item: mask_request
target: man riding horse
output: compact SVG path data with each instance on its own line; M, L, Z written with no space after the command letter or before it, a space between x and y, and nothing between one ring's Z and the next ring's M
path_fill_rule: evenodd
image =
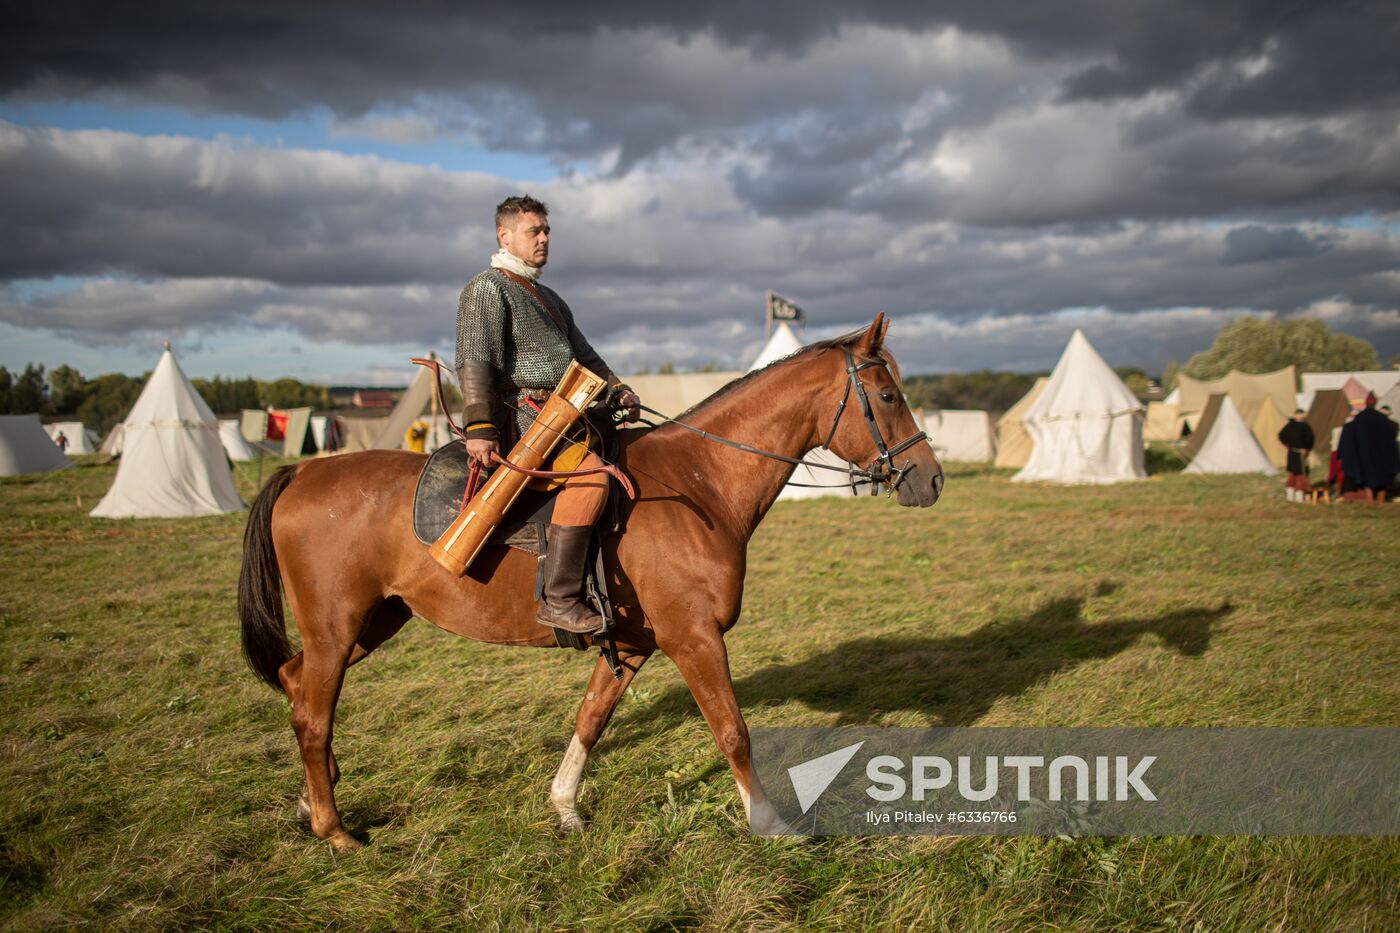
M580 332L569 307L557 293L537 281L548 259L550 231L547 205L527 195L507 198L495 210L498 251L491 258L489 267L474 277L461 292L457 317L456 370L462 392L467 455L488 467L493 454L511 446L533 422L540 404L557 384L573 359L608 382L607 404L634 421L639 417L640 398L617 378ZM599 473L566 477L558 493L549 530L537 622L583 635L601 632L607 624L583 596L583 578L592 530L606 505L608 476ZM586 470L603 466L596 453L577 440L556 461L556 468Z

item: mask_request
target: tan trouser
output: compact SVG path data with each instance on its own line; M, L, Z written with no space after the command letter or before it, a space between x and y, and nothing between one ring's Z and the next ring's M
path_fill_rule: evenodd
M574 526L590 526L596 523L606 503L609 483L612 479L606 474L600 473L586 476L576 476L565 479L556 499L552 522L557 525ZM596 454L589 452L579 464L577 469L590 469L601 468L603 464Z

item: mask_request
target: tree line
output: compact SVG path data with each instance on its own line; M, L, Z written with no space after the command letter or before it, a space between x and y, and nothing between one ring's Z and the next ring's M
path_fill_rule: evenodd
M126 417L150 375L149 371L138 378L115 372L88 379L72 367L63 365L46 372L44 365L28 363L22 371L12 375L5 367L0 367L0 413L15 414L35 413L46 416L70 416L102 436ZM304 383L289 377L270 381L216 377L212 379L195 378L190 382L215 413L231 413L244 409L309 407L327 409L332 405L328 386Z

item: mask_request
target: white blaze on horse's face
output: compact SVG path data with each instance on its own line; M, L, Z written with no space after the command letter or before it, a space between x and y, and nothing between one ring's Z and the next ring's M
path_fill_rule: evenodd
M514 215L508 218L508 223L498 227L498 240L501 246L513 255L525 262L538 267L544 267L548 258L550 228L547 216L537 213L527 212Z

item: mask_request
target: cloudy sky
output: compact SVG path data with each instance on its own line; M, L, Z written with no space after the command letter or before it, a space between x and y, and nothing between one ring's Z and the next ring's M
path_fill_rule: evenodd
M1159 368L1207 346L1220 325L1238 314L1311 315L1375 343L1384 361L1400 351L1400 19L1394 2L1286 0L999 0L673 4L608 2L511 4L211 2L73 3L6 4L0 36L0 365L73 363L86 374L148 369L168 336L191 374L405 382L410 354L450 352L457 293L493 251L492 206L524 190L550 203L555 238L545 280L566 297L593 343L622 372L661 364L742 366L761 343L763 294L770 287L807 309L812 340L891 312L893 345L906 372L1049 368L1077 325L1113 364Z

